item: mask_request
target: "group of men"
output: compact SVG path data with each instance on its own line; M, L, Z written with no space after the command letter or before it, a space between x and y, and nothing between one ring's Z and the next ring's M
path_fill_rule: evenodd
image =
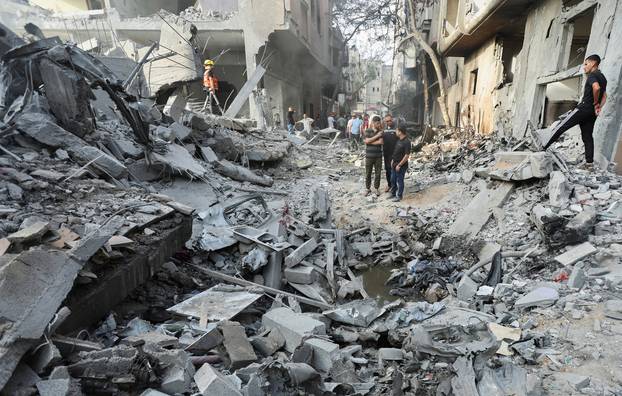
M365 196L372 194L372 175L374 175L374 187L376 195L381 196L380 190L382 167L384 167L387 184L385 191L394 202L398 202L403 198L404 190L404 181L411 149L411 143L407 136L406 128L400 127L393 129L393 119L391 115L386 115L383 122L380 116L374 115L371 119L370 125L365 131L364 141L365 145Z

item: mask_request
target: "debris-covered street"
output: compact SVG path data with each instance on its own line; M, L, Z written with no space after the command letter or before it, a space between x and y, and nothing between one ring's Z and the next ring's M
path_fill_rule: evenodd
M622 32L622 16L596 1L443 2L342 0L259 1L86 1L8 0L0 13L0 395L205 395L370 395L455 396L622 395L622 187L618 89L622 49L599 42ZM540 67L549 37L564 40L555 68ZM607 0L615 11L622 0Z

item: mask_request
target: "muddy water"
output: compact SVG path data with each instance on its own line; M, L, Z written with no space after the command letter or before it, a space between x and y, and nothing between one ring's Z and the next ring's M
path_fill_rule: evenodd
M362 273L363 281L365 289L370 296L378 298L384 301L394 301L399 297L390 295L389 292L391 288L385 285L385 283L394 268L385 266L378 265L373 267Z

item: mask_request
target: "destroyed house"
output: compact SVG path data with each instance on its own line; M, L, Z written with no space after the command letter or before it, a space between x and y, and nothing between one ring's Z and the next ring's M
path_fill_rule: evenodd
M621 6L617 0L594 1L530 0L489 0L479 1L457 0L444 0L416 10L416 20L427 41L440 54L449 117L454 127L472 128L477 132L487 135L497 131L503 135L518 138L525 136L530 121L536 128L547 128L561 115L574 107L581 98L585 78L580 69L584 58L592 54L598 54L602 60L600 69L608 79L608 102L596 122L594 133L597 159L622 163L622 153L618 82L622 68L622 50L615 40L622 35L622 14L615 12ZM421 63L426 61L432 124L441 125L443 120L437 99L439 95L438 81L428 59L410 69L421 77ZM423 86L419 86L419 115L423 110ZM577 126L573 133L579 134Z

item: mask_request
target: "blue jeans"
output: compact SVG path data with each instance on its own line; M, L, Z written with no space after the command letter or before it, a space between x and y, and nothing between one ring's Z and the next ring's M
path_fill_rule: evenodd
M398 172L395 167L391 167L391 193L400 199L403 197L404 187L404 180L407 169L407 167L401 167Z
M294 125L288 123L287 126L288 134L294 134Z

